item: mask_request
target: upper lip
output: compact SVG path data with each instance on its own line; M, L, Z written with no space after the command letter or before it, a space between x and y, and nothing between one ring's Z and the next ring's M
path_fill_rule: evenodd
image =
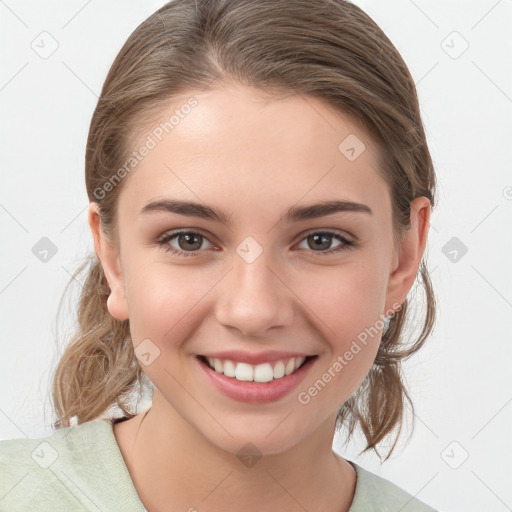
M313 355L300 352L280 351L268 351L256 353L251 353L240 350L224 350L226 351L211 352L200 354L207 358L226 360L230 360L236 362L242 362L254 365L281 360L285 360L294 357L310 357Z

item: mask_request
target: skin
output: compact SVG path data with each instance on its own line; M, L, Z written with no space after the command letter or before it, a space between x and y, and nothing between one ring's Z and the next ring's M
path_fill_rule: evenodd
M378 171L379 156L368 134L357 124L321 100L304 96L272 97L256 89L231 84L206 91L191 91L173 99L161 114L165 120L192 95L199 103L141 162L122 184L118 207L117 242L110 242L101 231L96 203L90 203L89 220L95 246L111 290L107 308L118 321L128 319L135 348L148 337L161 353L144 371L156 386L151 409L113 427L114 433L141 501L148 510L239 511L241 502L245 511L348 511L357 481L352 465L331 451L337 408L358 388L373 363L381 337L380 330L308 404L301 404L296 397L319 379L365 328L376 325L379 315L403 302L414 281L425 248L431 205L424 196L412 201L411 226L398 246L393 241L390 192ZM253 352L268 350L289 350L319 355L300 387L275 402L255 405L232 400L215 390L200 372L195 355L209 351L235 348ZM162 212L140 215L141 208L152 200L165 198L192 200L225 210L230 215L228 227L215 221ZM348 200L368 205L374 213L346 212L290 223L278 221L286 208L333 199ZM154 242L162 233L183 228L198 231L206 237L193 256L175 256ZM307 236L329 228L357 243L356 247L321 255L341 244L334 236L319 252ZM356 134L367 149L351 162L337 148L349 134ZM248 235L254 238L264 251L250 264L235 251ZM255 465L247 468L235 454L250 441L263 456ZM176 237L167 245L187 251L187 241ZM151 133L147 130L134 137L140 144Z

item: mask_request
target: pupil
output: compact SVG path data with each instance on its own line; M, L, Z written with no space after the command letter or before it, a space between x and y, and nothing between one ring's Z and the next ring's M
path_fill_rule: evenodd
M320 234L314 234L316 235L312 235L308 238L313 238L315 241L315 247L318 248L325 249L329 249L330 243L330 235ZM325 242L322 242L322 238L323 240Z
M196 249L200 247L201 243L201 235L197 236L191 233L187 233L189 234L182 234L180 238L184 238L186 240L187 244L191 244L194 245L194 241L193 243L194 238L198 239L199 243L196 242L197 247L192 247ZM191 248L190 246L186 249L190 249Z

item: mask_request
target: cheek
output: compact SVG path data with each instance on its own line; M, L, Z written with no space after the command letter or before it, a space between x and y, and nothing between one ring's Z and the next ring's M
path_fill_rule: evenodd
M306 392L305 400L312 396L321 396L316 403L337 401L341 404L355 391L369 371L377 353L382 333L387 281L378 263L370 260L364 263L362 257L360 262L326 271L325 268L315 276L307 275L301 279L301 290L298 295L307 298L305 303L316 318L315 325L321 332L326 342L324 346L326 356L314 375L311 375L302 390ZM329 390L325 393L319 393L325 387Z
M136 355L145 374L176 408L180 408L179 401L183 399L181 386L177 383L176 379L188 389L193 389L194 383L183 369L187 367L190 348L186 341L193 338L195 330L199 328L205 317L205 296L217 281L211 277L202 279L196 272L178 266L173 268L160 262L148 265L142 272L139 266L137 273L130 281L128 286L130 331ZM180 406L186 407L186 399Z
M297 295L303 299L305 304L318 318L318 325L323 324L327 339L333 340L342 348L345 341L350 338L356 337L361 331L374 325L385 307L386 289L387 281L381 267L377 262L360 258L358 262L354 261L335 267L318 269L314 272L303 272L295 287L298 291Z
M175 339L177 344L182 342L188 331L192 331L196 326L195 316L202 300L209 290L213 288L218 278L210 272L198 270L191 267L166 265L161 262L152 262L145 265L133 260L126 265L130 277L127 281L126 288L130 321L130 328L135 345L145 338L149 338L160 344L171 345Z

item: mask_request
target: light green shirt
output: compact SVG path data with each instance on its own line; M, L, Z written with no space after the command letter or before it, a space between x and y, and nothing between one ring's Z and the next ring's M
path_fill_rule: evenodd
M98 512L142 512L146 511L138 496L114 435L112 421L103 419L83 423L77 426L59 429L47 437L39 439L16 439L0 441L0 512L40 512L44 511L59 512L91 511ZM349 461L356 468L357 480L354 498L349 512L436 512L434 510L390 482Z

